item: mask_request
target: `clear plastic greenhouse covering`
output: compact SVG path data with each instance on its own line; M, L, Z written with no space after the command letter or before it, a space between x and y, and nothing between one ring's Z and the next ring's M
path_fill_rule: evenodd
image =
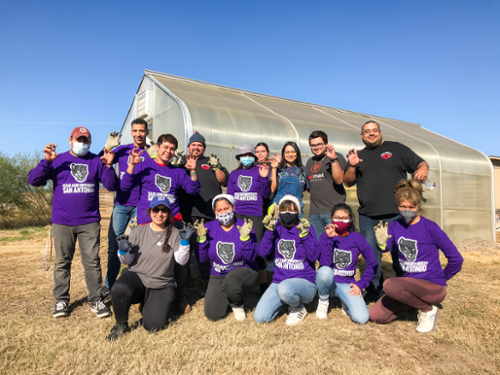
M271 153L280 152L284 142L295 141L299 145L304 163L312 154L308 145L308 135L315 130L324 130L328 135L329 142L334 144L337 152L346 155L351 148L361 149L365 146L361 141L360 133L361 125L371 118L380 124L384 140L396 141L405 144L427 161L430 167L429 176L438 185L433 190L426 192L425 216L437 222L455 242L466 240L495 240L493 170L490 160L482 153L424 128L417 124L260 94L146 70L122 129L122 143L133 143L130 133L130 122L137 117L144 117L150 126L150 138L156 140L160 134L171 133L179 139L179 148L185 150L190 136L196 131L205 136L207 153L216 153L230 172L238 166L235 156L241 144L265 142L269 145ZM357 210L356 187L347 189L347 203ZM308 207L308 195L304 195L304 202Z

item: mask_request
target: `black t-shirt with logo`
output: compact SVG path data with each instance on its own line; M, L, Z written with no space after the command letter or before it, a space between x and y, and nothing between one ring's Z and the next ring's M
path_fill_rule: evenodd
M345 190L343 184L336 184L333 179L331 166L333 160L325 155L319 157L315 156L309 159L306 164L307 172L307 177L309 182L310 192L310 214L323 214L330 213L335 205L339 203L345 202L346 196ZM347 164L345 158L337 153L338 162L342 171Z
M196 166L195 170L199 181L200 181L201 189L200 193L196 195L190 195L181 190L179 194L180 211L185 221L191 221L191 217L198 217L214 219L215 215L212 209L212 199L217 195L222 193L221 185L217 179L211 166L208 164L209 158L204 156L196 161ZM221 170L226 174L226 182L229 175L227 169L221 166ZM186 170L187 174L190 175L190 171ZM185 158L182 166L184 168Z
M406 146L397 142L384 141L381 145L373 149L369 149L365 148L358 153L359 158L363 160L356 167L356 174L357 194L360 205L358 209L358 213L368 216L376 216L383 215L398 214L399 212L392 192L397 182L407 178L407 173L413 173L424 160L409 148Z

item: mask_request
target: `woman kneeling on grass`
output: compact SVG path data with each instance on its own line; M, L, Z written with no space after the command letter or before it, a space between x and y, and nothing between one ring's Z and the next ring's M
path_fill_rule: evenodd
M259 253L263 257L273 254L275 264L273 282L265 292L258 303L253 317L257 323L271 322L285 306L289 306L289 314L285 324L290 326L298 324L304 319L307 314L304 304L310 303L316 295L315 276L315 262L318 258L320 253L316 235L306 219L299 220L300 210L300 204L298 199L291 195L285 195L279 202L279 223L276 225L271 215L267 215L263 221L266 231L260 245Z
M338 296L343 304L343 311L348 314L353 322L365 325L369 319L368 309L362 296L362 290L368 286L374 275L378 265L372 249L363 236L355 231L352 211L350 207L344 203L340 203L334 206L332 216L332 223L327 225L319 241L321 252L320 262L322 266L318 271L316 277L316 284L320 298L316 313L319 319L327 319L329 303L329 296ZM356 272L357 260L361 253L366 262L365 271L358 282L354 277Z
M131 304L141 303L142 307L141 312L143 316L143 327L149 332L161 330L167 325L170 311L175 298L176 283L174 279L174 262L184 265L189 261L189 237L194 233L194 229L185 226L182 232L172 226L170 205L166 197L154 197L150 204L149 213L153 222L136 227L131 231L130 237L123 235L117 239L119 246L118 256L121 262L128 266L121 274L111 290L111 296L116 323L107 337L108 342L115 340L121 335L129 331L128 322L128 315Z
M401 218L385 226L380 223L374 228L378 245L382 251L389 251L393 246L397 246L400 264L404 273L402 277L392 278L385 281L383 286L385 294L370 310L370 320L383 325L397 319L397 313L410 308L416 308L418 312L417 332L429 332L434 331L439 310L436 305L445 299L447 288L446 282L462 269L463 258L446 234L436 223L421 216L422 190L420 182L413 180L402 180L397 183L393 192L400 212ZM439 258L439 248L448 260L447 266L442 270Z
M243 220L235 218L234 208L235 202L233 195L221 194L214 197L212 205L217 220L204 224L203 220L195 222L194 226L197 231L198 239L197 249L200 261L204 262L210 259L211 263L211 273L204 303L205 315L209 320L215 321L226 317L228 306L231 306L236 320L243 321L246 317L243 305L244 294L250 289L257 279L257 265L255 261L258 247L256 235L252 228L252 221L248 219Z

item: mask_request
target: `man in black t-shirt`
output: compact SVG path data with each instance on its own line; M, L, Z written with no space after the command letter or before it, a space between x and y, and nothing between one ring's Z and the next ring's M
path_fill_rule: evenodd
M208 157L204 155L205 149L205 139L200 133L196 132L189 138L188 151L190 156L197 158L195 171L201 186L201 190L199 194L195 195L189 195L183 192L179 193L180 210L184 221L192 223L203 218L205 222L215 219L215 215L212 209L212 199L217 195L222 193L222 186L226 186L229 174L226 168L221 165L217 156L212 154ZM202 279L208 280L210 273L210 261L200 263L197 255L198 266ZM192 241L191 248L195 248L196 236L192 236ZM181 163L181 168L185 163Z
M328 143L328 138L326 133L317 129L311 133L309 137L309 142L310 148L314 156L309 159L306 164L307 174L310 190L310 209L309 222L313 226L318 239L324 231L324 227L331 223L332 213L332 209L336 204L345 202L346 196L345 190L343 184L343 170L346 164L345 158L341 155L336 153L333 145Z
M382 270L382 254L377 248L377 243L373 228L381 221L389 223L397 219L399 215L399 211L392 193L394 187L399 180L407 178L407 173L414 173L414 178L421 181L425 181L428 173L428 165L420 156L404 145L397 142L383 141L380 126L374 121L368 121L361 127L361 139L366 146L361 152L353 149L348 152L348 165L344 173L344 183L348 188L357 183L357 194L360 206L358 207L360 231L372 247L378 262L378 269L368 289L366 298L368 302L379 298L381 294L383 281ZM393 268L397 276L402 275L397 256L393 251Z

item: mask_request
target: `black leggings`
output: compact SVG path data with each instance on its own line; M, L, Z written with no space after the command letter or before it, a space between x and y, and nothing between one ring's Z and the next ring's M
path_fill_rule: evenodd
M166 327L173 302L175 298L175 290L174 286L170 286L160 289L149 289L145 287L140 278L136 273L125 268L120 276L114 284L111 290L111 297L116 321L119 325L128 323L129 308L132 304L143 303L142 316L143 314L143 327L148 331L157 331Z
M205 312L205 316L210 320L215 321L221 319L226 316L228 306L235 307L242 307L244 295L250 289L257 279L257 272L252 269L245 267L240 267L232 270L224 276L217 276L211 275L205 296L204 306Z

